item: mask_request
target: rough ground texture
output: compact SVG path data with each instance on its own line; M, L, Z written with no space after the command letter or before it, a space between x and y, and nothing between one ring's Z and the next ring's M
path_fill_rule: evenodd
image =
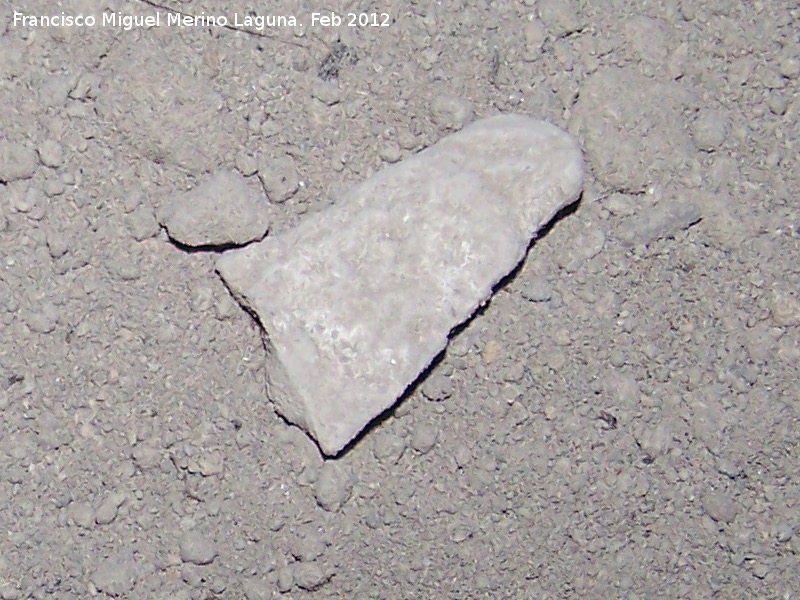
M251 192L243 176L232 172L220 171L205 179L190 191L176 194L164 203L158 217L171 239L185 246L195 248L215 248L231 246L240 246L264 237L268 229L268 206L264 199Z
M798 598L800 409L796 382L800 359L800 217L798 9L795 2L541 0L534 2L383 3L393 25L380 28L310 27L311 2L284 2L275 12L296 13L304 28L265 30L262 36L213 27L32 29L12 25L12 10L45 15L54 3L24 0L0 4L0 393L0 598L84 599L94 594L136 598L656 598ZM325 462L305 435L281 421L264 398L265 360L257 325L231 299L213 269L214 253L187 253L171 245L156 219L163 197L195 187L207 171L237 170L272 199L271 235L286 230L383 165L409 156L474 118L515 111L550 120L574 133L588 153L587 183L582 202L539 241L521 270L452 342L444 358L407 400L339 460ZM222 3L174 3L183 10L218 15ZM107 7L153 13L152 5L105 1ZM57 9L76 13L90 3L67 0ZM225 11L244 15L253 7L234 0Z
M489 299L495 287L519 265L535 235L580 194L583 176L583 156L574 139L550 123L516 115L501 115L473 123L418 154L381 170L337 199L333 205L303 219L298 226L256 244L223 253L216 266L234 296L255 315L265 330L266 391L280 415L312 436L326 456L337 456L369 423L393 405L445 349L451 332L466 322Z

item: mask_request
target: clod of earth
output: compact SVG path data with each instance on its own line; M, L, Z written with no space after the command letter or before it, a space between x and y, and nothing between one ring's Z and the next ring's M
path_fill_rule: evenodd
M583 174L582 153L573 138L553 125L521 116L504 115L478 121L412 157L383 170L353 188L331 207L307 218L296 228L247 247L226 252L217 260L218 271L240 303L257 315L268 336L267 393L281 415L307 432L327 455L336 456L376 417L393 405L446 347L450 332L468 319L491 295L494 287L520 263L537 232L580 194Z
M188 247L216 247L237 246L262 238L268 230L269 222L266 212L266 202L249 189L244 177L234 172L219 171L203 179L198 186L189 191L176 194L165 203L158 215L159 221L166 229L170 238Z

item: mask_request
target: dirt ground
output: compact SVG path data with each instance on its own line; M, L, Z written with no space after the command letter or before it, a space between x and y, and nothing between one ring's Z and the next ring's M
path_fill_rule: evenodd
M0 599L105 597L173 599L358 598L800 598L800 397L800 232L798 143L800 98L800 10L793 1L590 0L317 2L105 1L4 0L0 5L0 433ZM155 216L165 200L217 167L239 170L260 193L270 192L272 232L284 231L384 165L411 155L475 118L510 112L545 118L575 134L585 150L588 168L583 197L536 243L519 271L460 333L429 377L340 459L326 462L306 436L277 417L264 393L264 351L258 326L231 298L214 270L215 252L188 252L170 243ZM16 17L96 15L95 25L43 26ZM229 22L168 26L169 8ZM160 16L161 23L123 26L123 15ZM267 15L294 16L297 25L269 26ZM333 10L343 23L311 22Z

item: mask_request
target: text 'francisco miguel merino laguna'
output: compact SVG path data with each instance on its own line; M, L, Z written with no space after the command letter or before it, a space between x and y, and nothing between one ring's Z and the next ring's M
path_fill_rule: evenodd
M120 13L104 13L99 18L92 15L71 15L63 12L58 14L43 16L26 15L15 11L13 17L13 26L42 27L93 27L99 25L106 27L118 27L127 31L142 27L159 27L163 25L170 27L239 27L259 30L276 27L297 27L296 16L272 15L244 15L234 14L232 18L220 15L185 15L171 12L164 15L159 12L147 15L128 15Z

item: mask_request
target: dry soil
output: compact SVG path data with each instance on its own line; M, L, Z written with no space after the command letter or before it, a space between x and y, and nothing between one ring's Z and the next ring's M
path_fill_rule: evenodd
M0 599L94 597L197 599L334 598L800 598L800 397L800 232L798 143L800 99L800 11L794 1L565 0L416 2L169 2L4 0L0 5L0 533ZM218 168L238 170L269 202L273 233L290 227L387 163L404 159L475 118L508 111L546 118L576 135L586 152L588 171L582 200L556 221L491 303L462 330L429 377L339 460L326 462L307 437L278 418L264 395L264 351L257 323L232 300L213 268L215 252L188 252L171 243L155 218L164 202ZM36 27L13 17L63 14L94 14L96 25ZM229 24L166 25L171 8L200 17L227 17ZM102 15L161 16L158 25L102 25ZM257 16L295 16L297 26L257 28ZM313 12L342 16L341 26L312 24ZM367 14L367 26L349 26L349 13Z

